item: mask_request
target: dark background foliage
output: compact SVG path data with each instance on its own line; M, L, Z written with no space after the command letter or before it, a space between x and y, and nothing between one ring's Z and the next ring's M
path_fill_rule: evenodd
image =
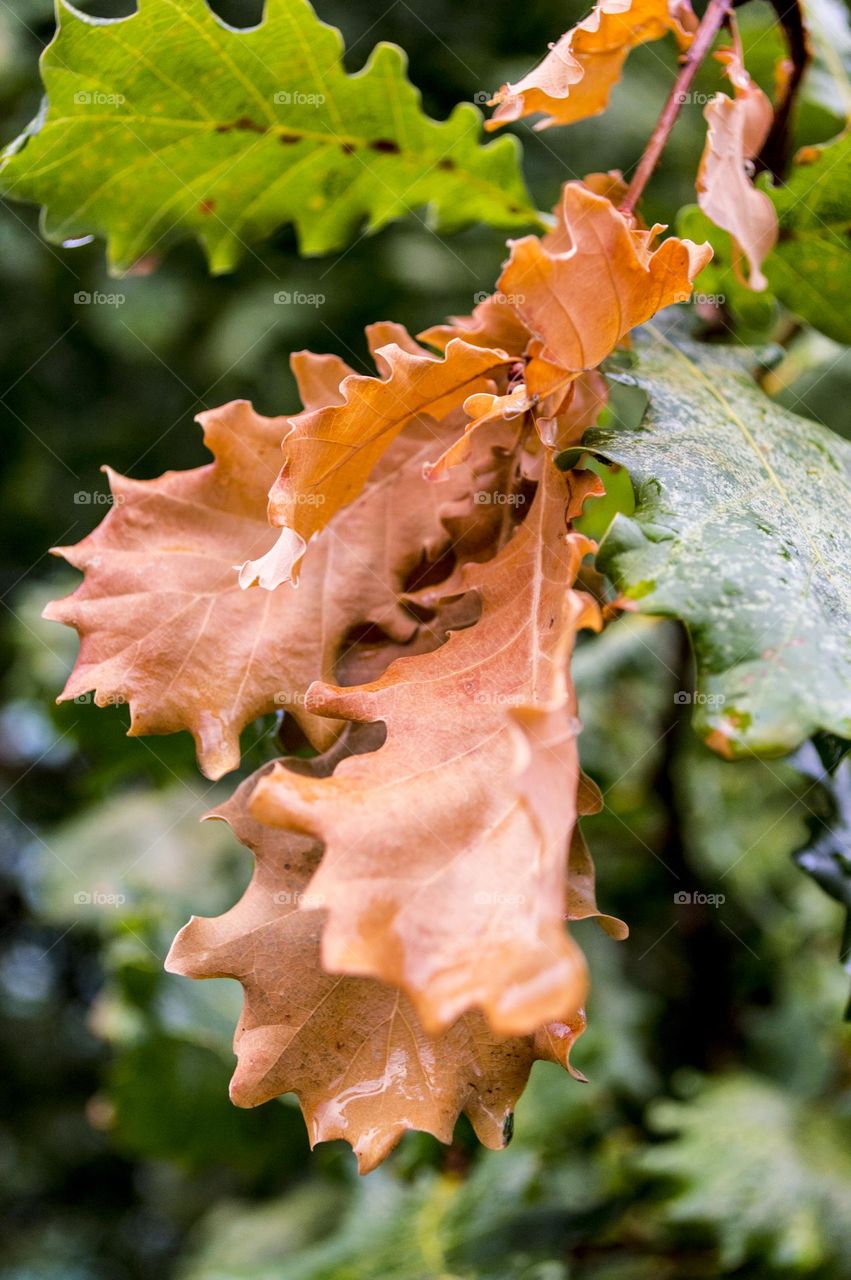
M798 872L789 854L808 839L807 818L831 809L826 791L787 761L725 765L698 745L676 692L691 689L687 645L671 624L624 623L580 651L576 667L584 720L583 763L605 790L606 810L587 824L605 908L630 920L632 939L620 945L583 926L594 975L591 1027L575 1059L591 1080L583 1087L541 1065L518 1113L515 1144L503 1155L478 1154L465 1124L448 1151L424 1136L409 1136L387 1169L357 1184L348 1152L336 1144L309 1155L300 1114L288 1101L241 1113L227 1103L231 1029L239 1001L231 983L191 984L160 971L171 934L191 914L224 910L247 880L247 862L222 834L195 825L215 793L196 773L189 737L126 740L126 709L52 705L75 653L75 637L38 618L44 601L74 584L46 549L80 539L104 513L102 462L141 479L206 460L193 414L239 395L269 413L297 407L287 358L294 348L334 351L366 369L363 324L390 317L417 329L470 307L492 284L505 250L500 233L481 228L441 241L413 218L328 259L300 260L287 230L249 255L237 275L210 279L196 247L180 247L149 278L107 279L102 244L57 249L38 238L36 211L10 205L0 211L0 354L3 710L0 714L0 1002L3 1012L1 1280L133 1280L154 1275L182 1280L479 1276L540 1280L710 1276L851 1276L851 1174L846 981L836 960L843 913ZM321 0L319 16L342 27L354 70L378 38L398 41L434 116L525 71L583 7L554 0L369 4ZM606 119L538 136L523 128L527 178L541 208L550 206L565 178L635 163L672 77L673 50L657 44L637 51ZM0 4L0 90L6 142L38 109L37 54L54 29L48 0ZM851 373L846 355L827 340L802 332L771 379L773 393L837 428ZM691 195L703 124L698 106L686 109L647 200L647 217L669 222ZM760 3L743 14L750 66L769 85L780 44ZM840 124L812 93L798 115L799 139L829 138ZM244 772L277 753L271 720L246 731ZM257 21L260 3L218 0L216 11L236 25ZM276 305L280 290L324 296L320 306ZM117 306L78 304L79 292L123 295ZM82 908L74 895L99 891L124 901ZM131 7L97 0L84 11L112 17Z

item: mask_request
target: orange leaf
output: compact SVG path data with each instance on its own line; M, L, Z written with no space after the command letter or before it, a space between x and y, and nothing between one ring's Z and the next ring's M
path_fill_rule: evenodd
M689 298L693 279L711 258L711 247L670 236L655 250L652 243L663 228L658 226L649 231L632 229L626 218L604 197L593 193L581 183L571 182L564 185L559 227L543 241L531 236L511 242L511 257L499 281L502 292L513 296L519 317L540 342L542 359L573 373L596 368L629 331L669 304ZM534 390L534 371L530 368L527 381Z
M468 1013L437 1038L427 1036L406 996L369 978L339 976L324 972L320 963L320 940L325 912L308 885L322 851L312 838L263 826L249 814L249 797L272 765L244 782L232 799L212 815L228 822L239 839L256 855L255 872L244 897L231 911L216 919L195 918L178 934L165 965L169 971L200 978L224 976L240 980L246 999L234 1040L238 1061L230 1092L237 1106L256 1106L286 1091L298 1094L312 1144L342 1138L352 1146L363 1174L381 1162L406 1130L422 1129L449 1143L459 1113L466 1112L483 1144L496 1149L507 1144L513 1110L535 1059L550 1059L567 1067L571 1046L584 1028L584 1015L578 1010L568 1022L548 1026L525 1038L496 1038L479 1013Z
M434 481L441 481L449 470L457 466L468 458L479 432L486 426L498 433L513 422L523 418L532 405L525 386L522 382L507 394L478 393L467 398L463 406L464 412L470 419L462 434L446 449L434 463L427 464L425 474Z
M351 374L339 386L341 401L290 418L290 430L284 441L285 462L269 494L270 521L283 529L274 554L262 562L248 561L243 567L241 581L244 586L259 580L262 586L273 587L295 575L309 540L327 524L334 514L356 498L379 459L405 425L413 419L440 421L474 392L492 390L490 376L508 363L509 357L502 351L474 347L461 341L450 342L443 358L422 353L407 340L404 347L395 342L375 349L380 378ZM436 443L441 444L436 424L433 431Z
M514 300L497 293L479 301L470 317L450 317L450 324L431 327L417 336L443 352L453 338L459 338L471 345L502 349L517 358L524 354L530 335L518 317L514 307Z
M776 243L778 234L777 216L769 195L753 187L749 164L761 149L771 127L773 110L769 99L751 79L744 67L739 49L727 49L716 54L735 90L734 100L720 92L705 106L704 115L708 126L706 143L699 167L696 188L700 208L717 226L730 233L750 264L750 287L757 291L766 289L767 281L760 267Z
M598 0L591 14L562 36L539 65L518 83L503 86L492 101L498 106L485 128L492 130L532 114L544 113L545 117L534 126L539 130L556 125L567 125L600 113L607 107L612 88L620 79L624 63L630 51L640 44L661 38L670 31L674 33L682 49L689 45L696 21L687 0Z
M189 730L196 739L200 767L213 779L239 765L239 731L255 717L286 706L320 750L332 742L339 726L305 710L306 688L318 677L332 678L348 632L357 625L374 624L400 643L410 639L417 625L397 600L425 548L436 555L451 539L442 521L470 509L475 470L455 471L439 491L422 479L422 468L435 451L433 432L414 425L393 445L360 498L330 524L306 555L300 590L242 592L233 565L244 552L260 556L276 538L265 517L267 491L278 467L283 418L263 418L243 401L200 415L206 442L216 460L209 465L140 482L109 473L115 502L105 521L78 545L57 550L86 577L74 595L48 606L44 616L76 627L81 636L80 656L61 697L71 699L94 687L97 703L128 702L131 710L131 735ZM344 369L334 358L299 355L293 364L305 395L326 397Z
M387 742L371 755L345 760L330 778L306 778L280 765L257 785L250 807L259 821L307 833L325 842L325 855L309 887L329 911L321 953L327 971L374 977L406 992L428 1033L438 1034L468 1010L478 1006L499 1034L527 1034L549 1019L568 1020L583 1002L586 979L583 958L564 930L566 850L576 820L578 772L573 694L566 667L577 627L600 625L597 605L571 587L590 542L566 530L566 520L599 484L589 472L565 476L548 466L527 520L494 561L467 570L466 587L474 587L481 601L481 619L428 657L402 659L372 684L348 690L317 684L308 693L308 707L321 714L386 724Z

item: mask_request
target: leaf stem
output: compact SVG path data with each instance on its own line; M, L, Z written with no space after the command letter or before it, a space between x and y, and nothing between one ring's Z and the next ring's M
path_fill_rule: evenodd
M671 92L659 117L620 207L622 213L629 215L633 213L647 183L657 166L682 105L687 99L688 91L697 71L707 54L715 38L731 11L733 0L710 0Z

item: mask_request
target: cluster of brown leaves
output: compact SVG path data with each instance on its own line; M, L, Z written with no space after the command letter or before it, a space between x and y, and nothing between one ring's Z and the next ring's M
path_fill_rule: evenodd
M681 51L689 48L697 23L688 0L598 0L591 14L559 38L539 65L519 82L502 86L491 103L497 108L485 127L493 129L528 116L541 115L535 129L575 123L604 111L631 49L672 32ZM777 216L770 198L753 185L754 162L768 136L775 115L770 101L745 70L736 24L729 18L734 44L716 54L735 96L718 93L704 107L708 135L696 179L699 206L718 227L730 233L735 249L749 261L751 288L762 291L767 285L760 266L777 241Z
M221 919L193 919L176 938L167 967L192 977L235 976L246 990L232 1095L248 1107L286 1091L298 1093L313 1141L344 1137L365 1171L381 1160L407 1128L422 1128L447 1141L462 1110L488 1146L504 1145L512 1110L536 1058L564 1063L584 1023L586 964L564 921L595 915L594 875L576 820L600 801L578 766L577 711L568 665L578 629L602 625L599 603L577 584L583 559L595 549L572 525L599 483L589 471L560 472L553 453L581 437L606 396L598 366L639 322L687 295L710 250L633 226L612 203L619 179L601 174L566 186L551 234L514 241L496 293L467 316L413 338L395 325L377 325L368 334L378 374L358 375L335 357L298 354L293 361L305 408L296 418L267 420L240 401L201 417L212 464L144 483L110 476L117 501L100 527L63 556L86 573L82 586L48 613L80 631L80 657L63 696L94 688L100 703L119 697L131 707L133 734L191 730L203 770L214 779L239 764L239 731L259 715L284 708L319 754L281 760L244 781L231 801L215 812L255 856L255 874L242 900ZM600 916L603 927L623 937L619 922Z

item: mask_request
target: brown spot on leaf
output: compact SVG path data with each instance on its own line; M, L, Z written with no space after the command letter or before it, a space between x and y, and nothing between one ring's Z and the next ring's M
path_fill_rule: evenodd
M287 133L279 135L279 142L284 145L290 145L295 144L302 140L300 135Z
M235 121L233 127L237 130L256 133L261 135L267 133L267 126L258 123L246 116L242 116Z
M201 202L198 207L199 212L203 215L208 215L213 213L216 208L216 200L208 199Z
M397 142L391 139L380 138L368 143L371 149L381 153L394 154L400 154L400 148Z

